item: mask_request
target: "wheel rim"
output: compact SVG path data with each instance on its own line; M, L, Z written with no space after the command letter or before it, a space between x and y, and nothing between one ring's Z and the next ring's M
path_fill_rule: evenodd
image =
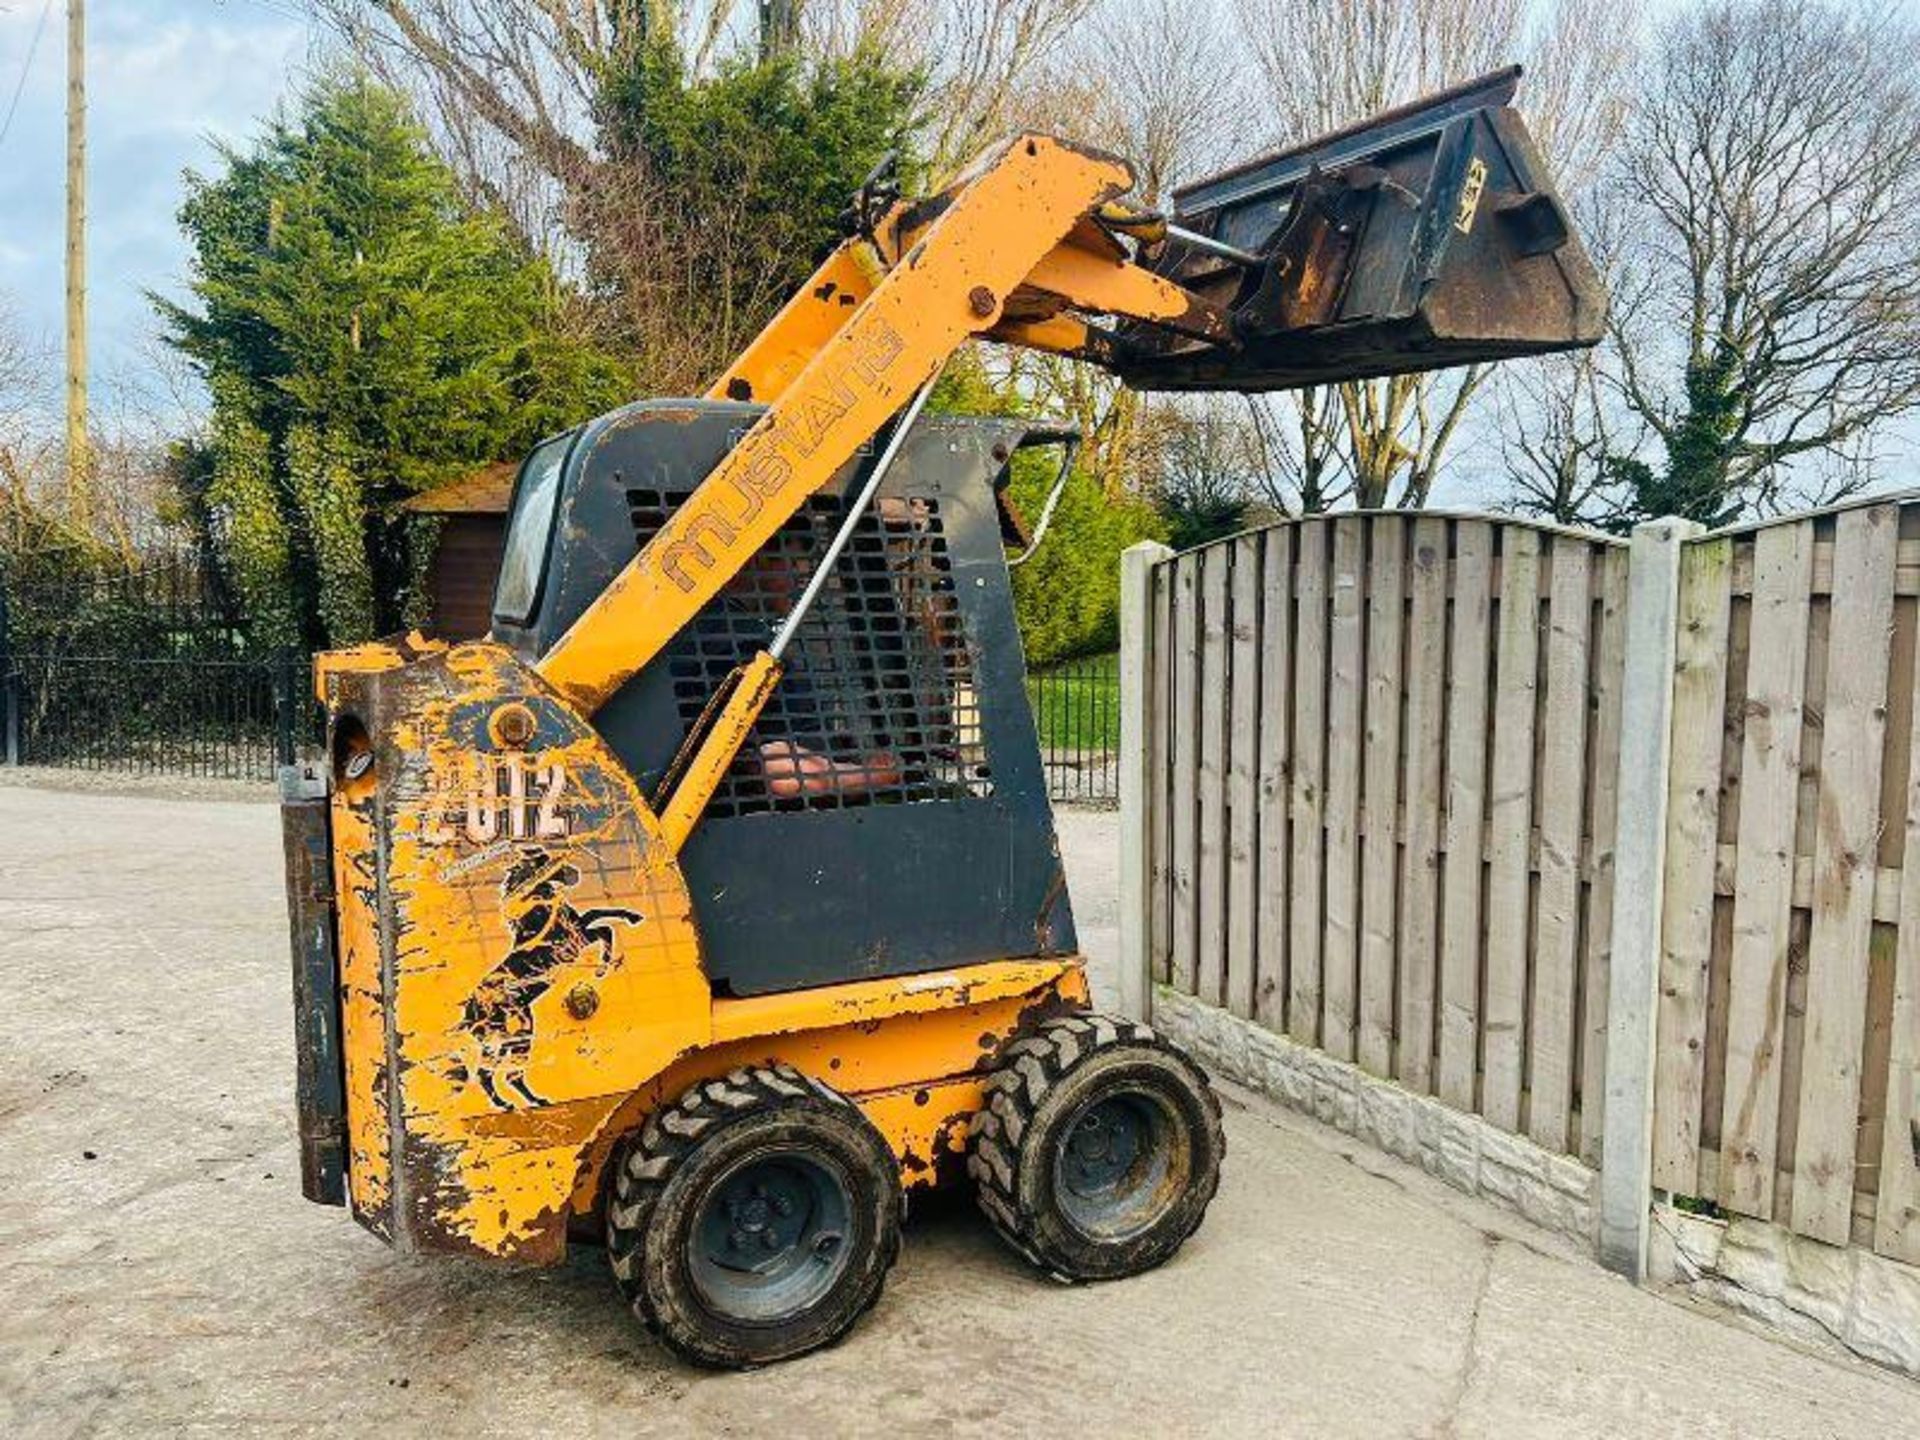
M722 1174L710 1187L688 1241L689 1274L703 1301L718 1313L746 1323L777 1324L801 1314L831 1292L851 1264L851 1191L845 1171L824 1156L808 1152L784 1150L747 1157Z
M1055 1156L1054 1179L1060 1210L1069 1223L1090 1238L1103 1241L1126 1240L1150 1229L1174 1205L1190 1169L1187 1127L1182 1116L1164 1097L1143 1089L1126 1089L1095 1097L1068 1118Z

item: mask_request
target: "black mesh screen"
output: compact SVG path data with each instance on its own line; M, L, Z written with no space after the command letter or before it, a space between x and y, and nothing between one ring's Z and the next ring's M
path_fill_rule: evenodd
M974 680L936 500L882 497L865 515L786 654L784 676L707 813L717 817L762 811L921 801L983 795L992 790ZM816 495L664 653L680 718L690 728L733 668L765 646L805 585L845 515L839 498ZM686 497L685 492L626 491L637 543L645 545Z

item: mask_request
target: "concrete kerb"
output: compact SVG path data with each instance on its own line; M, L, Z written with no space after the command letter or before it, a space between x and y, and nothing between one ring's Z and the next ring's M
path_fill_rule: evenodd
M1589 1166L1418 1094L1165 986L1155 987L1153 1024L1218 1075L1264 1095L1575 1244L1590 1256L1597 1252L1601 1176ZM1920 1271L1857 1247L1834 1247L1757 1220L1708 1218L1659 1203L1649 1205L1650 1242L1644 1283L1673 1295L1710 1302L1810 1347L1860 1359L1920 1379Z
M1154 992L1153 1024L1219 1075L1275 1098L1337 1130L1422 1169L1467 1194L1486 1199L1591 1251L1596 1232L1597 1173L1576 1159L1550 1152L1524 1138L1496 1129L1478 1116L1460 1112L1240 1018L1161 985Z
M1764 1326L1823 1349L1840 1351L1920 1379L1920 1270L1880 1256L1862 1247L1835 1247L1766 1222L1742 1217L1712 1218L1683 1211L1663 1203L1652 1207L1653 1230L1647 1278L1652 1284L1722 1305Z

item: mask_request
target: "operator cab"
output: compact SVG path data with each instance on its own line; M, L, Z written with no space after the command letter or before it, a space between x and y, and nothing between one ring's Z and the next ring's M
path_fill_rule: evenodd
M1073 953L1077 943L1060 867L1014 619L999 500L1012 454L1030 439L1057 439L1018 420L928 417L917 423L786 655L786 673L682 854L711 981L720 993L747 995L935 970L992 960ZM537 446L518 476L493 611L493 637L530 661L545 653L671 516L765 409L733 402L677 400L634 403ZM592 722L655 804L679 749L734 666L765 646L840 525L872 455L863 452L832 478L673 642L599 709Z

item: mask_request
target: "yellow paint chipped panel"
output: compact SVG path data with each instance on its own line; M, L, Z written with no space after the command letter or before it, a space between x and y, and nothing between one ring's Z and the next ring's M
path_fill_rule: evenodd
M386 989L348 987L349 1123L355 1134L356 1188L386 1176L402 1244L536 1259L552 1256L579 1154L619 1102L708 1035L710 1006L688 894L672 854L627 773L594 733L503 648L474 644L335 689L336 702L367 727L378 762L363 783L378 788L366 804L385 862L384 885L363 896L361 926L386 942ZM525 733L491 723L505 705L523 706L534 722L524 744L504 745L494 732ZM399 1114L383 1115L376 1066L391 1076ZM371 1023L376 1007L384 1011L378 1048ZM381 1127L392 1131L384 1151L372 1142Z
M959 985L908 989L913 978L858 982L774 996L714 1002L715 1029L711 1045L683 1056L611 1114L603 1131L584 1153L570 1204L576 1215L592 1212L602 1171L616 1143L639 1128L650 1111L703 1080L719 1077L740 1066L787 1063L889 1117L881 1128L902 1161L903 1183L930 1183L906 1155L929 1156L933 1137L959 1108L971 1110L976 1087L992 1058L1009 1039L1051 1013L1086 1007L1089 993L1079 957L1061 959L993 962L949 972ZM914 1092L954 1085L948 1112L910 1115Z
M341 991L342 1046L345 1085L350 1099L347 1111L347 1174L350 1206L356 1218L380 1235L391 1237L391 1173L385 1009L378 936L378 855L374 824L374 796L371 781L335 790L330 805Z
M316 698L326 705L338 690L337 681L342 676L377 673L399 668L420 658L447 650L447 642L413 631L401 638L372 641L344 649L316 654L313 658L313 679Z
M859 1096L857 1104L886 1140L900 1163L902 1185L911 1189L932 1187L941 1179L941 1169L964 1157L970 1118L984 1103L983 1077L968 1075Z
M713 1034L716 1045L737 1039L827 1028L892 1016L945 1011L1057 989L1083 995L1084 977L1078 957L990 962L942 972L856 982L801 991L716 1001L713 1008Z

